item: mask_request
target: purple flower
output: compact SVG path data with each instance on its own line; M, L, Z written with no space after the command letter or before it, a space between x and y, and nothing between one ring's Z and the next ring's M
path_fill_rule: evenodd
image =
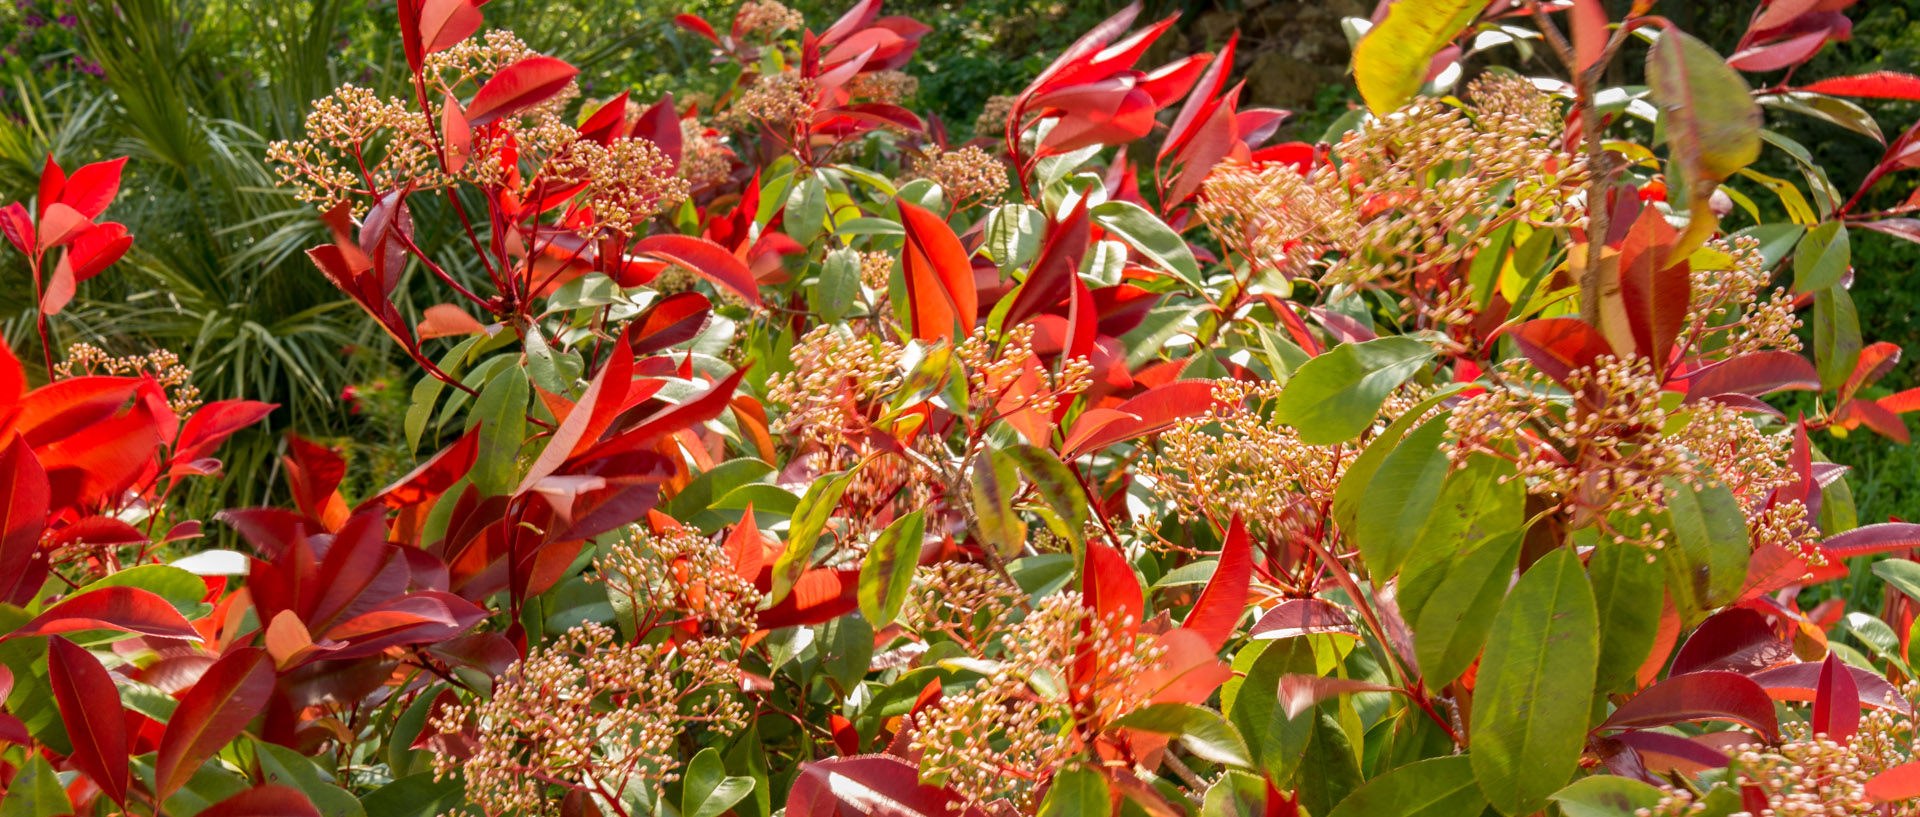
M37 29L45 26L45 19L38 14L31 13L24 16L23 23L26 28L33 29Z
M71 29L77 27L77 17L71 14L66 14L58 17L56 21L59 25L65 28Z

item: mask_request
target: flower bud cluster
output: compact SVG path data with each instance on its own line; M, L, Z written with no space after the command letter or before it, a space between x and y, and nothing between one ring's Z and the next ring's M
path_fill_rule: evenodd
M599 580L605 583L609 596L626 602L615 607L638 622L644 614L669 612L700 621L704 633L744 635L751 632L761 596L751 580L740 575L721 542L685 527L657 533L638 525L627 528L624 535L599 549L594 560Z
M984 201L996 201L1009 185L1007 168L1001 161L976 145L949 151L929 147L913 158L911 165L913 174L918 177L928 179L941 187L950 201L959 202L977 199Z
M169 350L157 349L142 355L114 356L95 346L81 341L69 347L64 361L55 365L55 378L59 380L98 375L115 376L150 376L168 395L169 408L177 415L185 415L201 405L201 396L198 388L191 383L193 372L181 363L177 355Z

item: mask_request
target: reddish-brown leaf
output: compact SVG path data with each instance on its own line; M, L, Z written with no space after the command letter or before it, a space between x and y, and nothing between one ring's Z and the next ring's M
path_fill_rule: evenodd
M732 291L757 308L761 303L757 282L751 271L741 259L714 242L703 238L668 234L661 234L642 239L633 246L633 253L652 257L684 268Z
M200 635L180 613L161 597L144 589L126 586L108 586L62 600L6 637L22 637L98 629L108 629L131 633L200 641Z
M1783 665L1750 676L1776 700L1811 702L1815 700L1824 668L1824 662L1801 662ZM1879 674L1870 670L1843 665L1852 675L1860 706L1893 710L1910 716L1911 707L1906 698L1898 693L1897 689Z
M682 28L697 34L707 39L717 46L723 45L720 38L711 25L701 18L695 15L682 13L675 16L674 20L675 24Z
M1279 639L1314 634L1334 634L1358 637L1358 631L1349 615L1339 606L1320 599L1308 598L1284 601L1260 617L1248 633L1254 639Z
M456 99L449 94L443 101L440 118L442 147L449 172L457 173L464 167L471 155L472 132L470 124Z
M963 807L964 801L946 788L920 783L918 767L907 760L889 755L856 755L802 763L786 800L789 817L960 817L980 817L983 813L976 807Z
M968 256L951 228L937 215L901 199L895 199L907 238L901 262L911 308L913 336L918 339L953 339L972 333L978 317L977 292Z
M363 510L376 503L395 509L419 503L440 495L468 473L477 455L480 426L477 424L456 442L436 454L409 473L361 503L355 510Z
M1792 645L1779 638L1762 614L1746 608L1732 608L1709 617L1686 641L1675 656L1669 672L1670 677L1696 672L1725 670L1745 674L1751 674L1793 659Z
M468 121L475 126L487 124L500 118L513 115L545 101L557 94L578 74L578 69L557 58L536 55L522 59L501 69L480 88L465 111Z
M214 804L199 812L199 817L320 817L320 812L300 790L277 784L266 784L241 792Z
M1723 671L1705 671L1675 675L1638 693L1618 708L1600 727L1609 729L1650 728L1701 720L1726 720L1746 725L1762 733L1770 741L1777 739L1779 727L1772 700L1756 682L1740 674Z
M822 568L806 570L796 579L792 591L776 605L760 613L755 624L763 630L823 623L858 609L859 569L839 570Z
M1684 326L1691 299L1690 266L1684 258L1662 269L1678 236L1657 208L1649 207L1642 210L1623 242L1619 259L1619 290L1628 331L1636 353L1652 361L1656 371L1664 372L1674 341Z
M647 355L692 339L703 329L711 313L711 303L705 296L695 292L683 292L670 295L652 304L632 322L630 332L634 355Z
M1234 634L1247 606L1252 566L1252 549L1244 521L1236 514L1232 519L1213 575L1191 609L1182 626L1203 636L1213 650L1218 651Z
M471 36L482 25L482 15L473 0L423 0L421 8L419 30L425 53L430 54L448 49Z
M1781 350L1750 352L1728 359L1698 372L1687 381L1687 400L1691 401L1726 394L1742 394L1756 397L1784 390L1819 391L1820 383L1818 372L1807 359L1797 353Z
M662 437L710 420L725 411L738 386L750 367L742 367L715 384L709 390L680 404L667 406L653 413L606 441L590 448L577 458L583 461L604 458L631 451L650 445Z
M172 461L176 463L190 462L209 456L232 434L263 419L279 406L275 404L244 400L223 400L207 404L196 410L185 422L174 442Z
M1828 537L1821 544L1821 550L1829 559L1846 560L1858 556L1890 552L1920 546L1920 523L1889 522L1864 526Z
M1824 734L1835 741L1846 742L1857 732L1860 719L1860 694L1852 674L1835 653L1829 652L1822 666L1817 686L1811 721L1814 734Z
M1591 366L1598 357L1614 354L1615 350L1598 331L1578 318L1561 317L1534 320L1521 324L1509 333L1523 354L1542 372L1565 387L1572 372Z
M274 687L274 668L266 650L255 647L238 647L214 663L182 697L158 743L155 765L155 785L158 798L163 800L185 784L213 754L242 732L248 723L264 711Z
M74 749L70 759L114 801L124 806L129 782L128 741L119 694L112 678L96 658L86 650L59 636L52 636L48 641L49 682L64 725Z
M1901 347L1896 344L1882 341L1871 344L1862 349L1855 368L1839 391L1842 398L1850 397L1862 387L1875 382L1886 375L1898 362L1902 352Z
M1090 243L1091 225L1086 198L1082 197L1060 222L1049 224L1045 241L1025 280L1019 287L1003 320L1003 326L1016 326L1041 313L1047 311L1068 298L1078 277L1078 270Z

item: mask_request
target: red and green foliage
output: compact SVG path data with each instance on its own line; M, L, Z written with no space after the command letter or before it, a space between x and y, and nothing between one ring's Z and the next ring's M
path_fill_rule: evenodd
M7 815L850 815L1721 815L1773 813L1920 814L1914 657L1920 524L1856 520L1844 465L1823 460L1817 441L1863 428L1904 443L1920 394L1875 391L1902 351L1859 336L1847 232L1867 228L1920 241L1920 195L1887 212L1860 212L1861 193L1920 164L1916 125L1857 186L1837 184L1767 118L1808 115L1883 139L1850 97L1920 98L1920 78L1891 74L1806 80L1793 70L1848 29L1847 2L1763 2L1736 54L1725 59L1640 3L1618 20L1597 0L1400 0L1354 27L1356 81L1365 103L1316 143L1273 141L1288 113L1241 106L1232 50L1143 64L1174 19L1141 25L1137 4L1099 25L973 126L972 141L905 106L924 25L864 0L818 32L777 2L748 2L726 27L682 14L730 85L713 101L578 100L577 70L485 25L475 0L400 0L406 97L345 87L315 106L306 139L270 148L285 181L318 205L332 238L308 255L420 368L403 427L419 465L370 496L343 496L346 462L327 447L289 436L281 467L292 508L231 508L211 520L177 519L166 501L181 479L220 479L219 444L275 407L236 400L203 405L169 355L117 359L85 346L33 373L0 354L0 817ZM133 240L102 217L118 188L119 161L66 172L49 159L36 199L0 210L6 237L30 259L43 325ZM1799 592L1881 553L1882 609L1850 610ZM1465 74L1475 53L1501 47L1552 58L1557 75ZM415 212L458 222L458 242L422 247ZM227 527L234 549L199 547L203 522ZM1797 180L1753 169L1772 152L1796 163ZM1765 398L1808 392L1792 417Z

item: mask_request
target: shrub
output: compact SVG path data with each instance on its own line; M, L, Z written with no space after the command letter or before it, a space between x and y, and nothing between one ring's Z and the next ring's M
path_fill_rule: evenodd
M1763 128L1767 112L1856 121L1848 96L1920 98L1920 78L1888 73L1752 88L1742 74L1790 69L1846 29L1834 3L1764 5L1730 60L1644 8L1610 21L1601 5L1403 0L1365 30L1354 53L1359 110L1325 144L1269 143L1285 112L1241 107L1226 51L1137 67L1171 19L1136 30L1137 6L1093 27L1015 96L993 101L965 141L901 105L926 26L864 0L818 33L780 3L754 0L722 26L685 14L676 23L711 43L725 91L698 103L580 98L577 69L483 24L476 3L400 0L401 50L412 80L397 98L349 85L315 104L303 138L270 147L282 180L322 210L332 238L307 255L419 368L399 430L422 456L409 473L353 475L384 487L349 501L345 460L296 436L283 463L294 508L234 508L217 515L252 552L199 549L167 500L182 479L217 478L219 442L273 408L239 400L202 405L166 354L120 359L78 346L34 390L12 355L0 356L3 613L5 811L192 815L683 814L1555 814L1918 813L1912 638L1920 565L1895 557L1872 565L1890 588L1879 611L1799 605L1799 589L1848 574L1848 561L1920 547L1920 525L1856 520L1844 466L1816 457L1812 434L1842 428L1904 440L1920 392L1870 393L1901 351L1859 336L1848 230L1920 238L1913 204L1860 213L1862 194L1910 165L1915 128L1858 185L1836 186L1795 142ZM131 240L102 217L118 186L119 162L65 171L49 160L35 201L0 210L0 228L29 259L43 331L78 282L111 266ZM1463 82L1463 51L1519 42L1559 58L1566 80L1491 69ZM413 267L446 298L408 320L397 282ZM1769 149L1804 163L1806 187L1749 169ZM1644 88L1600 83L1643 50ZM1766 398L1796 390L1808 398L1792 417ZM457 227L415 231L434 212Z

